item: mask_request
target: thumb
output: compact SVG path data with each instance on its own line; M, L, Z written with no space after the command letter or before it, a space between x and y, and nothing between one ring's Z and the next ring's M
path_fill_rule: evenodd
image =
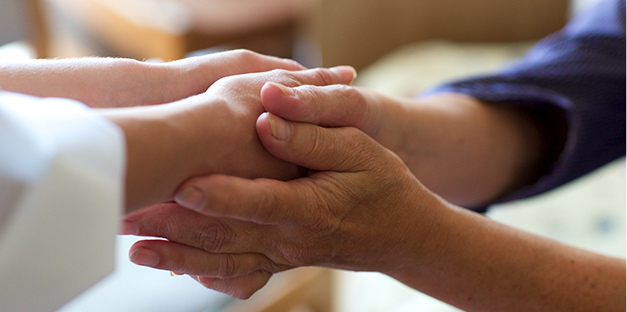
M276 157L306 168L318 171L352 172L365 170L370 168L370 159L381 151L376 142L358 129L350 127L336 128L325 128L311 124L305 123L289 122L275 115L268 113L264 113L257 119L257 132L260 139L267 150Z

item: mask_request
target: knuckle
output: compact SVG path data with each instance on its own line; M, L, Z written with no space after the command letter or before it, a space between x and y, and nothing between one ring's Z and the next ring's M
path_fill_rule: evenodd
M313 76L313 80L318 84L323 86L330 85L335 83L335 79L333 79L333 75L331 71L329 69L323 68L317 68L312 71Z
M258 56L258 54L254 52L247 49L235 49L237 50L233 50L233 54L237 56L236 57L240 58L244 60L250 60Z
M376 150L375 143L372 139L359 129L351 127L345 129L348 137L348 148L353 150L365 159L370 161L372 156L377 155Z
M338 106L339 113L346 121L346 125L353 126L360 128L367 116L368 116L366 108L366 101L362 93L355 87L344 85L336 85L336 90L342 104Z
M215 276L221 279L226 279L234 276L236 272L236 270L235 259L233 255L229 254L223 254L219 259L218 268Z
M139 235L146 235L162 237L166 237L174 234L179 232L180 225L172 219L170 213L165 209L156 209L151 211L151 213L143 218L137 222L138 225Z
M287 86L292 87L299 85L300 85L299 80L297 76L294 72L283 69L275 69L271 71L272 75L272 77L275 77L276 81L276 82L287 85Z
M339 87L345 100L345 103L349 103L349 107L353 112L366 113L366 101L363 95L357 88L349 86L344 85L340 85Z
M223 249L228 237L233 234L222 222L215 220L207 223L201 227L196 236L197 246L200 246L204 250L208 252L213 253L219 252Z
M209 90L215 90L217 89L222 90L226 90L230 89L233 85L235 85L239 84L240 80L239 81L240 77L239 75L231 75L233 76L229 76L223 77L219 79L213 84L209 87Z
M308 113L318 115L325 112L322 108L321 104L325 101L325 91L319 87L315 86L306 85L295 89L297 91L299 99L305 104L302 108L309 110Z
M304 151L306 156L312 159L319 159L324 156L324 152L329 146L332 142L327 142L327 141L323 133L322 128L318 127L311 127L312 130L307 132L308 136L307 141L309 144L305 146Z
M257 201L257 205L252 218L260 223L267 223L272 222L275 218L278 205L279 201L275 192L269 191L265 191L260 193Z
M333 196L324 195L324 200L318 200L318 204L312 207L308 227L320 235L329 235L333 233L338 229L342 219L337 218L335 212L337 209L338 204ZM328 193L328 190L317 190L317 192L324 192Z

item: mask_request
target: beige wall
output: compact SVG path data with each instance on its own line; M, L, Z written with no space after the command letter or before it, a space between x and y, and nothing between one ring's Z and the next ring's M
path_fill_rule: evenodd
M441 38L457 41L511 41L537 39L560 28L566 22L569 0L442 0L323 0L321 5L303 27L309 41L318 44L321 50L322 65L327 66L342 64L350 64L358 68L369 64L386 53L402 45L419 40Z

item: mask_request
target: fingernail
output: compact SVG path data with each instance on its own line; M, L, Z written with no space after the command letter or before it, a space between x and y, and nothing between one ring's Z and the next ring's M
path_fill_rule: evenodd
M176 194L174 199L176 203L187 208L197 210L201 210L204 204L205 198L204 194L198 189L194 187L187 187L181 191Z
M138 248L132 252L129 256L130 260L134 263L140 265L154 267L159 263L160 258L158 254L152 250L145 248Z
M284 96L294 96L295 94L293 90L292 89L280 84L272 82L268 82L268 84L272 85L280 89Z
M283 141L287 140L291 134L291 125L284 120L272 114L268 114L268 120L270 124L272 133L274 137L278 140Z
M336 67L330 68L330 70L338 74L342 75L348 72L350 72L352 76L352 80L356 79L357 75L357 71L351 66L338 66Z

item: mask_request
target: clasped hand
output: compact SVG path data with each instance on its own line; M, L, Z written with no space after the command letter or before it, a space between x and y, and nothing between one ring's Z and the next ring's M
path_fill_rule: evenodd
M128 216L125 221L125 234L163 237L169 240L150 240L138 242L130 251L131 260L138 264L191 275L205 286L241 298L247 298L264 286L273 273L301 266L321 266L362 271L366 270L391 273L405 269L405 264L420 265L420 261L428 261L428 257L417 258L414 253L427 251L428 237L442 209L433 209L446 204L426 189L396 155L356 128L350 127L323 128L309 123L289 122L275 115L265 113L257 118L256 131L265 149L277 158L307 169L307 175L287 182L263 178L253 179L216 174L189 180L180 187L175 198L176 202L157 205ZM292 89L267 83L261 91L266 109L278 103L271 99L295 96ZM416 241L407 237L422 237Z

